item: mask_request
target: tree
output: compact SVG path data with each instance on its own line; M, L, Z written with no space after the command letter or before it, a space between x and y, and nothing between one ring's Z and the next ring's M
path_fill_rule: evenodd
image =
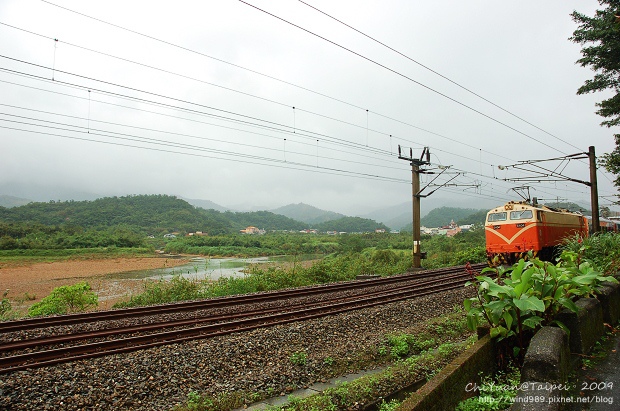
M596 104L599 108L596 113L605 118L601 125L608 127L620 125L620 0L599 0L599 4L605 8L597 10L593 18L574 11L571 15L574 21L580 25L569 40L582 45L582 58L576 61L582 66L591 68L595 72L594 78L588 80L577 90L578 95L608 90L615 92L613 96ZM614 151L601 156L600 163L610 172L616 175L615 183L616 187L620 187L620 134L614 134L616 145Z

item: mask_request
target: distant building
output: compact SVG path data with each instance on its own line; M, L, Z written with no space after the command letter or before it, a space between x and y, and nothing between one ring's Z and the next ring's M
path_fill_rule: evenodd
M385 233L386 231L385 229L379 228L375 230L375 233Z
M249 226L239 231L243 234L265 234L265 230L262 230L256 227L252 226Z
M454 222L453 218L449 224L441 227L435 228L429 228L422 226L420 229L422 234L435 235L444 235L448 237L452 237L459 233L459 232L468 230L472 228L472 225L468 225L460 226Z
M209 234L205 233L201 232L203 231L197 231L195 232L191 232L186 235L191 236L205 236Z

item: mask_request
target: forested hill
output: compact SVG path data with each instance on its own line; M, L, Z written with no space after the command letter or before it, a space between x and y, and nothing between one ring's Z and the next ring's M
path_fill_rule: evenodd
M327 211L302 203L297 204L290 204L270 211L300 221L313 225L321 224L327 221L332 221L346 217L345 215L329 211Z
M467 209L463 208L441 207L432 210L424 217L420 221L423 226L430 227L439 227L447 225L453 220L462 224L468 223L472 224L478 221L473 220L471 223L469 217L475 214L482 216L480 222L484 222L485 216L487 210Z
M12 208L0 207L0 223L35 223L51 226L74 226L88 228L103 228L124 225L135 227L150 233L171 232L175 231L184 232L202 231L211 235L235 233L248 226L254 226L267 230L300 230L312 227L307 224L281 215L266 211L250 212L222 212L197 208L185 201L172 196L162 195L135 195L131 196L102 198L92 201L78 201L34 203ZM371 220L357 218L346 223L340 222L334 230L352 232L373 230L381 225ZM340 227L348 227L345 231Z
M0 208L0 220L4 222L34 222L46 225L71 225L89 228L100 228L121 225L127 225L139 227L146 230L187 230L194 231L208 228L217 232L225 232L231 229L231 225L229 221L214 214L203 213L184 201L172 196L162 195L136 195L120 197L108 197L90 201L70 201L64 202L52 201L45 203L30 203L23 206L11 208Z
M377 229L383 229L389 232L389 228L381 223L377 223L376 221L359 217L345 217L332 221L328 221L315 225L315 228L323 232L332 231L352 233L359 232L373 232Z

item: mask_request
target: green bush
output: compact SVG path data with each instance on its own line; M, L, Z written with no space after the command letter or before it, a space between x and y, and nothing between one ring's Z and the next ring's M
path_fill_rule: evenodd
M578 308L573 301L580 297L594 296L597 285L604 281L618 282L615 278L605 276L593 267L591 263L583 258L583 246L579 253L563 251L556 265L533 258L526 262L522 259L509 269L488 267L482 270L482 275L474 277L471 271L472 279L468 284L477 286L477 296L464 301L467 317L468 327L474 331L479 323L484 322L489 323L491 336L500 340L514 337L518 346L513 346L513 354L522 358L523 350L527 343L528 336L542 326L554 323L566 330L565 326L555 320L556 313L565 308L577 312ZM496 280L483 274L494 271L497 275Z
M176 274L170 281L161 280L144 283L144 292L131 297L129 301L116 303L113 307L118 308L152 305L180 301L192 300L204 298L204 286L208 283L199 281L187 279Z
M85 282L81 282L70 286L63 286L55 288L50 294L39 302L31 306L28 311L28 315L32 317L35 316L61 314L86 311L87 309L96 307L98 304L98 298L96 294L92 292L89 284Z

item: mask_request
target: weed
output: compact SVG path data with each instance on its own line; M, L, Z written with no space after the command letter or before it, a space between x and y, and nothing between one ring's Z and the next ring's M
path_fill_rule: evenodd
M307 362L307 353L304 351L299 351L292 354L291 353L290 359L291 363L301 366L305 365Z
M399 407L402 402L401 402L397 400L392 400L388 402L386 402L383 400L378 409L378 411L394 411Z
M75 312L83 312L90 308L97 306L98 302L98 298L96 294L92 292L89 284L85 282L81 282L70 286L63 286L55 288L50 294L39 302L32 305L28 311L28 316L34 316L58 314L63 314Z
M504 372L499 372L494 376L485 376L479 386L476 386L479 396L470 398L458 404L455 411L473 411L500 410L508 408L512 405L520 384L520 370L516 367L510 367Z
M8 289L3 293L2 298L0 302L0 320L3 320L7 318L12 308L12 306L8 298L5 297L8 295L9 290Z

